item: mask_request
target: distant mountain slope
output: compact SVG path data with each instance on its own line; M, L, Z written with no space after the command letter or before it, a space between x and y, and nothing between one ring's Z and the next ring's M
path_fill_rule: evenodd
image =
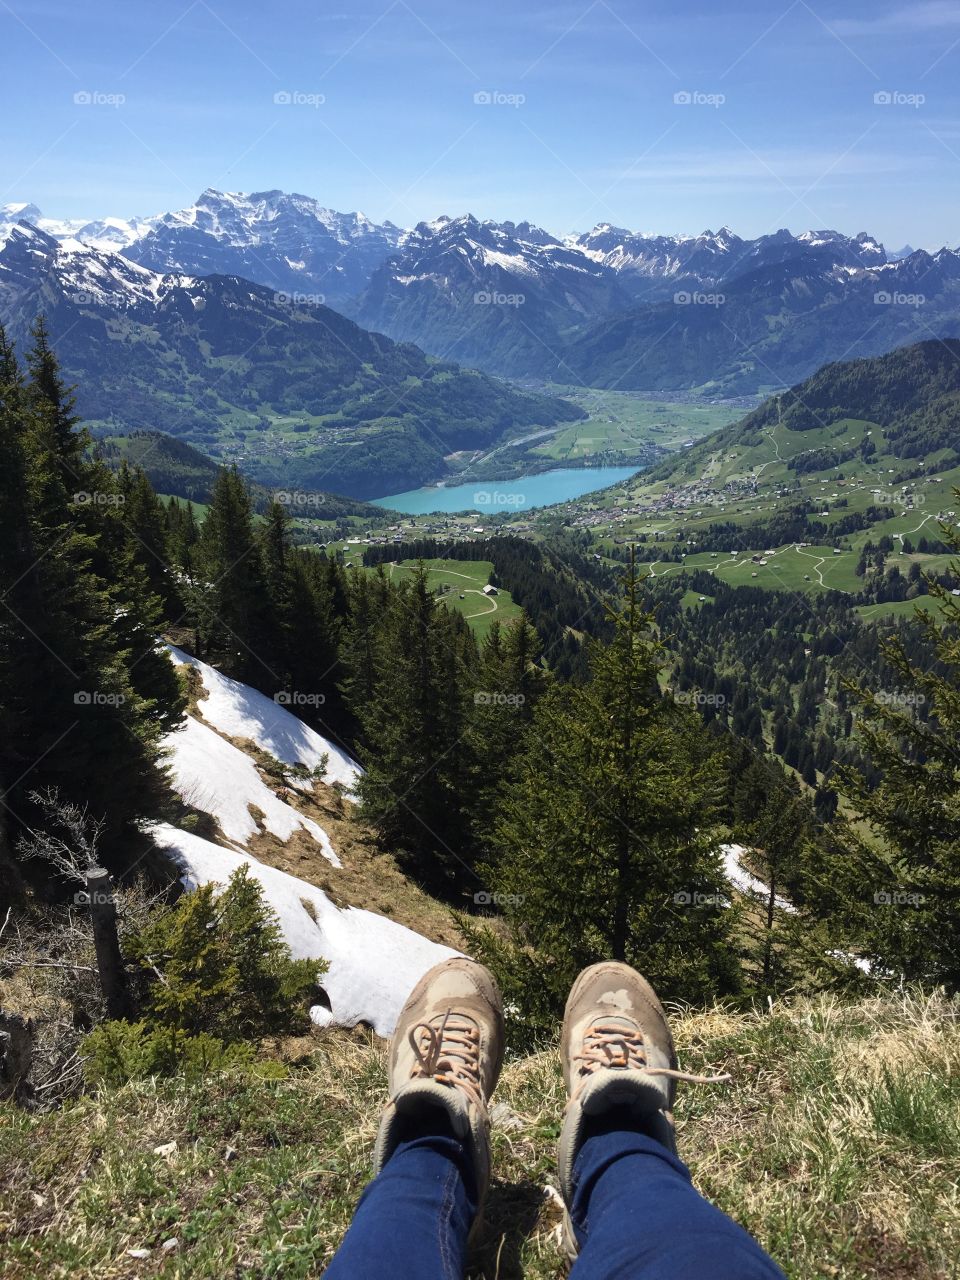
M144 470L152 486L158 493L180 497L196 503L208 503L217 474L222 465L185 442L155 431L136 431L129 435L109 438L98 442L98 449L108 463L119 467L121 459ZM300 500L296 503L299 517L308 516L315 512L325 519L342 515L382 515L382 509L363 502L326 492L315 495L317 503ZM275 491L254 481L249 484L255 512L265 510Z
M527 395L459 366L430 359L421 350L366 331L331 309L299 301L235 277L158 275L119 256L85 248L67 249L44 233L22 223L0 249L0 316L15 341L23 345L36 314L44 313L63 369L78 385L78 411L104 435L146 428L185 438L218 458L237 461L248 474L266 484L341 491L359 497L378 496L438 479L447 472L445 456L457 450L490 445L517 428L544 426L580 419L583 411L555 398Z
M752 394L794 384L834 359L875 355L929 337L960 337L960 253L945 248L935 254L904 248L892 254L865 231L851 237L835 230L777 231L750 240L725 227L695 235L648 235L603 223L581 234L562 237L529 223L443 216L407 229L328 209L310 197L273 190L245 195L208 189L188 208L143 219L51 220L30 204L0 206L0 242L20 219L76 248L78 242L118 250L129 260L162 272L197 276L238 275L303 304L326 302L370 330L496 375L629 391L700 391L712 395Z
M666 459L642 478L650 484L697 475L710 460L736 455L735 471L743 470L743 450L751 450L752 462L758 462L757 447L763 445L771 462L782 455L793 471L799 468L791 450L773 440L774 431L781 440L792 432L811 437L809 445L801 438L795 446L809 455L803 470L835 470L839 445L823 443L820 436L848 437L848 431L829 432L834 425L855 422L873 424L883 428L882 448L893 458L911 460L937 455L939 467L960 466L960 339L923 341L876 357L830 364L790 390L771 397L740 421L704 438L690 449ZM871 452L866 439L861 445Z
M565 335L582 323L629 305L632 295L621 286L616 271L530 224L497 223L466 216L420 224L403 237L398 248L374 273L367 289L346 311L361 323L404 341L413 341L431 351L510 376L543 376L565 381L559 354Z
M339 213L304 195L273 190L248 194L204 190L193 205L145 218L55 219L45 217L34 203L0 205L0 241L23 220L62 241L125 254L130 260L161 273L173 272L194 275L235 274L280 291L309 293L316 301L334 304L361 291L375 269L398 243L402 230L389 222L377 225L361 213Z
M926 337L960 337L960 255L944 249L934 257L920 251L901 261L869 267L837 266L832 251L817 249L714 282L707 291L686 285L672 299L633 309L581 331L559 354L588 386L672 390L706 387L720 394L740 394L796 383L830 360L852 355L872 356Z
M960 339L928 340L878 357L828 365L801 385L767 401L740 424L745 433L779 421L794 431L810 430L846 417L879 423L885 430L885 439L896 457L917 458L942 449L954 449L960 460Z
M883 246L865 232L852 239L832 230L807 231L795 236L785 229L750 240L741 238L725 226L715 233L708 230L697 236L649 236L602 224L576 238L573 243L593 260L617 271L636 301L653 301L669 298L676 289L687 287L706 288L762 268L779 265L793 258L819 257L836 266L878 267L888 260Z

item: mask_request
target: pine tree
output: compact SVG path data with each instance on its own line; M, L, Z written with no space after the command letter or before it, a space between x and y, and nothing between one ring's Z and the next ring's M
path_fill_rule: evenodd
M758 765L765 771L765 794L757 796L750 810L742 810L735 834L750 847L749 858L766 890L757 892L754 910L745 912L747 967L753 984L764 996L807 984L826 968L823 957L828 957L832 935L826 934L806 907L805 897L810 888L807 879L807 852L814 835L811 808L796 786L774 764ZM786 897L786 906L777 900Z
M940 618L923 610L918 617L938 660L932 669L922 669L912 661L900 637L887 642L881 650L899 685L896 698L884 697L848 681L847 690L860 705L859 733L880 782L873 789L863 771L841 765L835 785L853 808L860 825L839 824L834 880L837 912L844 912L859 936L861 952L878 967L908 980L943 984L953 991L960 989L960 607L949 591L933 578L927 578L929 592L940 601ZM960 538L955 530L946 535L951 546L960 552Z
M622 959L642 969L667 996L697 998L738 985L737 966L728 942L731 915L723 906L727 894L714 822L723 786L722 769L696 715L662 696L657 682L664 655L650 616L639 611L637 574L631 570L611 643L590 643L591 680L583 686L553 686L538 703L513 779L506 782L494 823L496 855L488 869L490 891L506 912L513 939L504 945L492 931L467 927L471 942L497 969L512 999L536 1025L547 1026L556 1017L578 969L602 958Z
M340 689L353 720L355 737L361 747L365 745L364 728L370 717L370 710L375 702L380 675L379 656L380 643L379 638L391 593L381 565L373 574L352 571L348 580L346 622L341 651L343 670Z
M23 443L24 389L13 351L0 327L0 790L6 802L0 808L0 866L4 884L12 890L19 878L13 859L12 844L18 833L10 830L9 794L22 771L32 763L30 733L31 709L30 694L34 685L28 675L34 658L33 644L22 615L37 612L37 571L27 491L27 460ZM4 894L0 892L0 906L5 909Z
M63 801L86 805L92 818L105 821L101 846L106 860L116 868L134 860L143 844L140 823L159 814L168 793L159 764L159 736L179 714L178 685L169 662L158 651L150 598L131 562L129 536L122 525L117 487L107 469L84 455L87 435L76 427L71 395L63 385L41 323L30 359L31 378L21 385L12 354L3 342L2 445L6 454L4 480L12 487L3 508L12 525L3 566L4 634L0 639L7 725L3 751L7 776L4 800L18 827L30 829L44 818L30 796L52 790Z
M124 460L117 475L117 486L123 502L122 517L127 534L132 541L131 549L134 560L147 587L160 601L167 619L176 620L183 614L184 606L171 565L170 539L167 513L141 467L130 468Z
M236 467L220 469L201 534L202 567L206 580L197 606L201 612L199 625L206 647L219 659L229 675L258 687L278 685L282 677L276 670L277 655L272 647L260 545L254 532L249 489Z
M482 848L489 840L492 813L496 811L496 793L501 782L509 774L512 759L522 747L526 729L532 719L536 705L548 685L549 674L540 663L541 641L525 612L506 626L494 622L481 645L466 742L473 782L469 790L470 804L466 819L477 845Z
M320 695L324 701L314 710L306 708L302 714L328 735L341 736L347 720L339 685L342 674L340 651L341 621L337 618L331 593L333 583L327 562L313 552L304 551L293 554L288 563L288 623L286 631L286 655L292 688Z
M372 698L364 706L355 702L363 728L364 746L360 754L366 770L359 787L363 815L374 827L383 843L403 851L423 876L441 887L446 877L455 877L464 870L462 813L468 798L463 741L465 702L470 672L465 660L473 644L465 623L438 605L421 566L413 579L388 593L387 611L375 635L373 655L376 672Z

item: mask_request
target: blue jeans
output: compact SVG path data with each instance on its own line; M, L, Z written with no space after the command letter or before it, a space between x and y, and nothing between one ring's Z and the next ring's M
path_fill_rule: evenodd
M642 1133L609 1125L599 1127L584 1141L575 1163L572 1217L580 1250L570 1280L783 1280L783 1273L744 1230L698 1194L686 1166L662 1144ZM449 1132L415 1138L399 1145L378 1177L365 1190L345 1239L324 1275L329 1280L463 1280L469 1231L478 1202L470 1162L462 1144Z

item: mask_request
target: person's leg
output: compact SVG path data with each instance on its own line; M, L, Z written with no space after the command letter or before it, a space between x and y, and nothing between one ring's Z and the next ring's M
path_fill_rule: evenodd
M460 1280L464 1272L468 1235L477 1211L477 1188L471 1160L464 1143L456 1137L446 1112L434 1108L435 1123L424 1123L425 1132L400 1142L377 1177L365 1189L343 1243L325 1273L326 1280L360 1280L386 1276L394 1280Z
M505 1044L501 999L492 976L481 966L459 955L432 968L415 987L400 1014L391 1046L388 1071L389 1099L382 1115L374 1156L374 1179L364 1192L347 1235L324 1275L330 1280L461 1280L470 1235L488 1184L490 1160L488 1102L500 1072Z
M651 986L635 971L623 963L607 962L586 968L572 988L565 1013L562 1042L564 1076L569 1096L558 1152L560 1183L567 1209L565 1243L571 1259L580 1256L571 1276L579 1280L782 1280L782 1273L745 1232L695 1191L686 1168L677 1156L672 1112L677 1079L701 1083L718 1082L680 1072L666 1015Z
M662 1143L636 1129L632 1114L615 1109L587 1129L574 1166L570 1215L580 1253L570 1280L739 1280L783 1280L783 1274L747 1233L694 1189L686 1165Z

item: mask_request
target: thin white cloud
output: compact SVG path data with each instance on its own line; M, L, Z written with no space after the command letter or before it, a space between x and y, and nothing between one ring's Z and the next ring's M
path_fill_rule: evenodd
M817 180L827 173L830 179L897 173L902 174L906 166L904 155L850 152L838 162L836 154L828 151L781 151L752 152L746 149L731 149L724 151L678 153L668 156L651 158L636 165L625 164L623 169L605 169L596 176L609 180L693 182L702 181L729 182L733 180L792 181ZM925 167L933 159L912 154L909 167Z
M920 34L960 28L960 4L953 0L928 0L924 3L897 8L876 16L841 18L830 21L828 25L836 33L843 36Z

